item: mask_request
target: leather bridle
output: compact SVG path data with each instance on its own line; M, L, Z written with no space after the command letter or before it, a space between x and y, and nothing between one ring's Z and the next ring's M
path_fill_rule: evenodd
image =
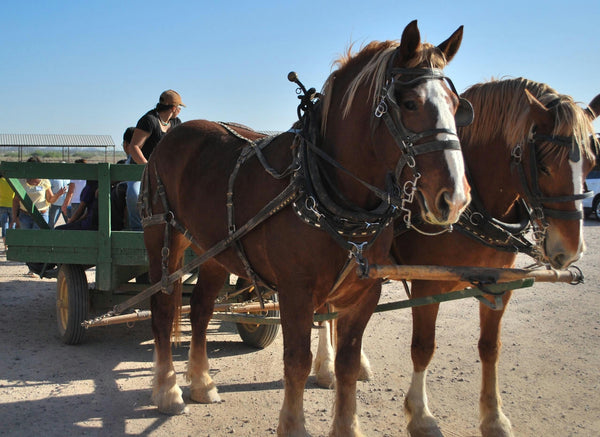
M405 182L402 191L402 198L400 209L404 214L403 219L407 227L411 227L411 212L408 206L413 200L418 181L421 176L416 163L416 157L426 153L448 150L461 150L457 133L454 129L442 128L437 128L419 132L411 131L403 124L399 105L395 98L394 93L397 86L408 86L431 80L445 80L459 99L459 106L455 116L456 126L467 126L472 122L474 117L472 105L469 101L459 96L451 80L444 75L442 70L435 68L388 68L387 80L381 92L381 99L376 107L374 115L378 118L382 118L395 142L402 152L394 173L395 181L398 186L404 167L409 167L413 173L413 179ZM446 134L456 139L447 139L440 140L435 137L439 134ZM429 140L419 143L422 139Z
M534 131L529 140L529 167L530 183L526 176L525 165L522 158L523 149L520 144L513 148L511 155L512 166L517 170L524 193L524 199L530 208L530 221L533 227L533 238L538 244L544 241L548 226L547 217L563 220L583 220L583 210L568 211L549 208L543 204L548 203L559 203L572 202L593 196L593 192L561 196L545 196L542 192L539 185L538 162L538 148L541 142L548 142L563 147L570 147L569 160L577 163L581 158L580 147L572 136L567 137L563 136L539 134Z
M542 220L546 217L556 218L563 220L579 220L583 218L583 210L568 211L553 209L544 206L545 203L558 203L571 202L584 199L593 196L592 192L562 196L545 196L541 191L539 184L539 178L537 166L538 162L538 155L537 150L540 142L547 142L564 147L570 147L569 159L574 162L578 162L581 159L579 147L575 142L573 137L567 137L547 135L534 133L529 141L529 169L531 184L528 183L525 173L525 165L522 159L522 147L518 144L511 153L512 163L517 169L519 176L525 195L525 200L530 206L536 219Z

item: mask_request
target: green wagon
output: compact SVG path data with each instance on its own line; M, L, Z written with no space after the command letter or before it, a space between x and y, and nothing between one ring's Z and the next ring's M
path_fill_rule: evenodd
M37 230L9 229L6 240L8 260L52 264L58 265L56 300L58 330L62 341L68 344L79 344L84 338L86 329L83 322L120 304L148 287L144 280L148 269L148 261L142 232L130 231L112 231L111 226L111 186L116 181L140 180L143 166L102 163L88 164L1 162L0 169L41 229ZM41 215L31 204L19 179L34 178L98 180L98 197L99 227L97 231L63 230L50 230ZM264 311L266 307L257 307L251 302L255 294L251 288L245 288L238 284L225 285L217 308L222 311L213 317L236 322L237 329L244 342L255 347L265 347L273 341L278 331L277 311ZM150 313L144 310L150 305L148 300L130 316L122 318L123 322L148 318ZM184 281L184 303L191 290L195 278L193 274ZM95 272L95 282L88 282L86 271Z
M143 166L102 163L96 164L65 164L1 162L0 168L42 230L9 230L7 234L7 259L15 261L58 264L56 307L58 329L62 340L69 345L82 342L87 327L131 322L149 318L148 303L141 300L151 286L144 279L148 270L148 261L142 232L128 231L112 231L111 226L111 184L115 181L140 180ZM380 304L377 311L386 311L470 297L474 297L496 309L500 309L502 292L532 286L534 282L562 282L579 283L584 277L576 267L568 271L476 268L472 267L406 266L375 266L370 267L369 276L385 279L404 280L458 280L486 286L474 286L456 292ZM98 179L99 227L98 231L50 230L41 215L31 205L19 180L30 177L65 179ZM258 293L251 287L237 281L224 287L216 304L213 318L236 323L238 332L245 343L260 348L268 346L278 334L279 322L276 294ZM125 315L121 310L112 311L118 315L100 316L109 310L129 307L128 301L139 301L141 305ZM192 288L196 277L192 273L183 283L184 303ZM337 317L335 313L315 315L315 322ZM88 283L87 270L95 271L95 282ZM186 256L188 262L195 255L189 250ZM184 306L182 312L189 311L189 306ZM495 296L494 301L489 301L489 296Z

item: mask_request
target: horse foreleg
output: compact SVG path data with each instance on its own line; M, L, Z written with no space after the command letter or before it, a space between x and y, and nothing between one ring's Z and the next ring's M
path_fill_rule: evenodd
M435 324L439 307L439 303L418 307L413 307L412 311L413 319L413 332L411 348L411 355L413 363L413 373L410 387L405 399L404 409L408 419L407 429L411 437L419 437L423 436L433 437L442 436L436 420L429 410L426 389L427 368L433 356L435 348ZM423 296L421 284L415 281L412 286L413 296Z
M179 308L181 304L181 280L173 284L172 294L166 294L161 291L151 297L152 326L155 342L155 364L152 399L157 406L160 412L168 414L180 414L186 412L186 407L182 397L182 392L176 381L176 373L174 369L171 348L171 339L175 317L179 317ZM153 226L145 229L144 238L146 244L149 260L149 273L151 282L155 283L160 280L162 259L161 253L164 228ZM168 267L168 272L172 274L181 264L182 258L186 245L185 240L178 234L173 234L170 244L170 253Z
M321 324L318 334L319 339L317 353L313 365L313 369L316 377L316 381L319 386L325 388L333 388L335 381L335 370L334 365L335 355L333 347L333 343L332 326L334 325L333 321L324 321Z
M481 329L478 347L482 366L482 384L480 400L480 429L483 437L508 437L513 435L511 423L501 410L502 404L498 386L497 370L501 346L500 334L501 320L510 296L510 292L504 296L504 310L495 311L480 303L480 323Z
M376 283L369 290L365 291L361 300L350 308L345 309L337 321L337 343L335 364L336 384L336 396L334 416L330 437L362 436L357 414L356 391L356 384L360 369L362 345L362 339L365 328L377 304L381 290L381 283Z
M306 381L310 373L312 357L310 349L310 337L313 320L313 312L312 297L306 293L306 286L292 288L281 286L279 292L281 320L284 343L284 401L280 412L277 436L308 437L305 427L305 420L303 408L303 397Z
M201 403L215 403L221 401L217 388L209 374L209 365L206 346L206 337L208 324L212 316L214 308L214 302L227 277L227 272L215 264L207 263L200 269L199 276L190 301L191 309L190 318L192 326L192 339L190 347L188 366L186 377L190 384L190 396L192 400Z
M152 321L152 328L155 340L155 350L154 354L155 364L152 400L157 406L160 412L171 415L184 413L186 409L182 396L182 392L176 381L176 374L173 364L171 346L171 337L173 322L176 310L175 295L166 295L160 292L151 298ZM181 292L175 289L173 293Z
M358 376L358 381L369 381L373 378L373 374L369 360L361 346L360 368Z
M318 333L319 339L317 353L313 363L313 370L315 374L317 385L324 388L332 388L335 383L335 368L334 364L335 358L335 337L334 332L336 324L334 320L322 322ZM358 381L367 381L373 378L370 362L361 347L360 370L358 376Z

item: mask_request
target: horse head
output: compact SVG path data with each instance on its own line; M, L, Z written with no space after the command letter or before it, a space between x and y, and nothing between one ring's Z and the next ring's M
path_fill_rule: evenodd
M584 192L584 180L594 166L597 147L592 122L600 111L600 95L595 98L586 109L577 106L569 96L548 93L538 98L525 88L532 124L527 142L522 153L521 177L523 190L522 195L533 211L534 229L534 237L538 242L543 253L543 259L555 268L564 268L579 259L585 248L583 237L583 212L582 199L592 194Z
M470 200L470 190L464 172L464 165L457 133L457 125L468 123L472 117L472 109L469 103L458 96L450 80L443 75L443 68L456 54L462 39L462 27L437 47L421 41L417 24L414 20L404 30L401 41L372 42L355 55L349 54L337 63L341 66L331 74L323 89L324 100L322 125L324 145L346 168L360 173L366 181L378 187L385 187L405 215L404 220L410 225L410 205L416 197L421 208L421 214L426 222L445 225L455 223ZM352 193L353 200L375 204L377 199L345 175L339 175L337 184Z

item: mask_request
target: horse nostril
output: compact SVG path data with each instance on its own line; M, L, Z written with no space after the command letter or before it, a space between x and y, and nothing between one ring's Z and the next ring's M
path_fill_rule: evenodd
M561 253L552 257L551 263L554 268L561 269L565 267L567 263L567 257L565 254Z
M449 216L451 208L451 197L450 191L446 190L441 192L438 198L436 205L441 218L444 220L447 220Z

